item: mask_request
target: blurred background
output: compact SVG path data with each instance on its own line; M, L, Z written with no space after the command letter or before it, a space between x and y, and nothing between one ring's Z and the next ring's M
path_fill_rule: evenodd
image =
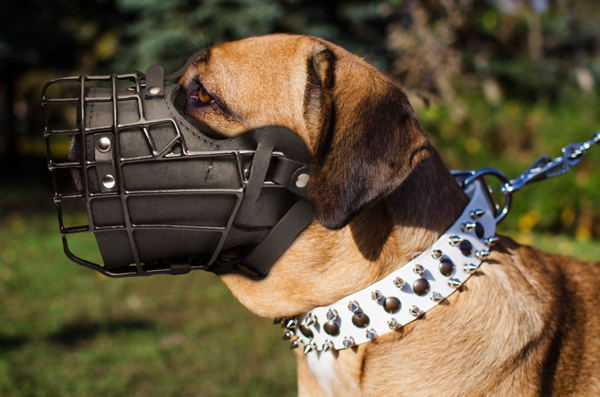
M406 90L424 128L451 169L497 168L513 179L535 159L546 152L555 158L565 144L587 140L600 126L600 3L593 0L425 0L341 1L178 0L22 0L3 3L0 26L0 396L110 395L117 396L256 396L296 394L295 362L279 328L245 310L213 275L194 273L180 277L160 276L143 279L110 280L69 262L62 251L42 133L41 90L48 80L66 75L124 73L158 63L173 72L198 48L245 37L276 32L302 33L322 37L366 58ZM600 147L595 147L569 174L526 188L515 196L514 209L498 230L523 243L589 260L600 261Z

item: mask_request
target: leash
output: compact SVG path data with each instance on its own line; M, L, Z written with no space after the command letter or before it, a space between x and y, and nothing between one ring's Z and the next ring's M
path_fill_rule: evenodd
M375 339L387 333L393 332L416 320L460 288L490 255L490 248L499 240L495 235L496 225L504 219L510 210L513 194L528 184L564 174L580 161L588 149L600 142L600 131L593 135L589 141L565 146L562 150L563 155L552 159L549 155L542 155L518 177L510 180L501 172L491 167L477 171L453 171L452 173L471 200L461 215L447 231L427 250L381 280L332 304L315 308L298 316L274 319L274 323L280 323L285 330L284 340L291 340L291 349L302 346L305 354L315 351L325 353L331 350L346 349ZM500 208L493 195L494 191L487 181L489 175L501 181L500 191L505 197L504 205Z
M588 150L595 145L600 145L600 130L592 135L590 140L582 143L571 143L562 148L562 156L553 158L546 154L543 155L536 160L517 178L510 180L499 170L491 168L485 168L478 171L452 171L453 175L458 178L463 177L462 187L464 188L475 180L482 180L488 187L490 194L490 198L493 202L496 209L496 223L499 224L506 216L510 210L512 201L512 194L529 184L558 176L564 174L569 171L571 167L579 163ZM505 201L502 209L498 204L492 195L494 191L492 187L488 184L485 177L492 176L497 178L502 184L499 191L505 196Z

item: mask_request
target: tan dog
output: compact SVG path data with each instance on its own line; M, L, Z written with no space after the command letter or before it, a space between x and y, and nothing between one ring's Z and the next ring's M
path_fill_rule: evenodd
M186 113L226 136L234 136L256 128L273 125L286 127L297 133L308 146L312 156L310 190L316 218L278 260L264 280L256 282L235 273L220 277L244 305L259 315L273 317L292 316L338 300L383 278L428 248L458 218L468 200L430 144L403 92L364 60L328 42L313 37L274 35L228 43L210 49L193 64L179 82L188 93ZM401 329L354 348L324 354L308 353L297 350L299 396L476 396L485 395L508 396L600 396L600 266L520 246L508 238L501 238L486 262L460 290L424 316Z

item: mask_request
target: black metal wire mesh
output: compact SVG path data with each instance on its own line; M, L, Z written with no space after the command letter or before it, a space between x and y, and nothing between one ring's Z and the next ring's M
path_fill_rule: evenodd
M187 253L189 269L206 269L215 263L236 217L248 183L248 170L244 163L254 156L256 150L232 150L189 151L177 121L170 118L148 120L145 115L142 97L146 88L144 74L136 72L122 75L68 77L51 81L44 87L42 101L45 117L44 135L46 140L49 169L52 175L61 236L66 255L76 263L112 277L136 276L163 273L175 273L172 262L158 258L145 258L138 247L140 239L146 236L145 251L152 251L153 240L160 245L160 233L165 231L181 233L175 240L181 240L185 233L194 232L210 236L213 241L212 254L194 255ZM200 188L166 186L158 189L149 189L142 184L132 187L125 184L128 167L137 164L197 159L210 159L225 158L234 162L237 175L231 186ZM130 205L132 201L146 200L146 204L151 206L153 197L182 197L188 195L211 195L230 198L231 211L222 224L175 223L163 222L135 222L135 214ZM94 233L99 245L104 244L103 259L110 258L115 241L126 241L128 246L120 250L131 250L131 264L123 266L109 266L91 261L73 253L68 242L68 235ZM109 137L114 145L114 188L102 187L101 175L94 181L97 169L93 145L103 136ZM48 107L74 105L77 109L77 123L75 128L55 129L48 124ZM142 130L148 154L133 153L129 157L121 144L120 136L126 132ZM112 121L106 125L88 126L88 113L92 104L110 104L112 108ZM70 203L84 201L88 225L65 225L64 208ZM57 136L72 136L72 147L68 159L54 159L51 139ZM62 98L48 97L49 87L74 84L78 89L78 96ZM121 122L121 105L130 101L136 105L139 120L131 122ZM150 129L165 126L175 132L174 137L165 144L158 145ZM59 175L64 170L69 170L75 182L71 181L71 189L63 190L61 186L69 176ZM114 221L102 221L92 213L101 211L103 206L113 208L103 212ZM98 90L91 96L93 86L99 83L107 84L110 88ZM278 188L283 187L266 180L263 187ZM132 85L125 89L116 87L124 82ZM119 235L119 239L105 237ZM130 184L137 178L129 177ZM274 156L283 156L275 151ZM120 212L113 209L120 208Z

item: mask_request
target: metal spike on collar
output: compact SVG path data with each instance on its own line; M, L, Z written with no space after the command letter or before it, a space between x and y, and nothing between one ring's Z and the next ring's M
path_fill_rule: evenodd
M421 314L422 313L419 307L415 305L412 305L409 310L410 314L414 316L415 317L419 317Z
M438 260L442 258L443 256L443 252L441 250L437 249L436 249L431 252L432 259Z
M355 344L354 339L350 336L346 336L343 341L343 345L346 349L351 347Z
M425 269L421 264L415 264L413 267L413 269L414 273L418 275L422 275L424 273Z
M368 328L366 332L366 336L368 340L372 341L377 337L377 333L376 332L373 328Z
M304 322L306 326L310 326L316 323L316 321L315 316L311 313L305 318Z
M383 296L381 292L377 290L376 290L371 293L371 298L372 300L377 302L381 300Z
M401 278L400 277L396 277L394 280L394 284L397 288L401 289L405 285L405 281Z
M491 253L489 251L485 250L480 250L475 253L475 257L480 260L484 260L488 258L486 257L489 257Z
M316 350L316 346L314 341L311 340L308 344L306 344L304 349L304 353L307 354L313 351L314 350Z
M287 330L291 330L293 329L297 326L298 322L296 318L293 318L289 320L285 323L285 328L289 329Z
M329 340L325 340L325 341L322 347L322 352L324 353L332 349L333 347L333 343Z
M475 228L476 227L476 223L472 222L466 222L462 224L461 225L461 231L465 232L469 232Z
M283 322L284 320L284 318L282 317L276 317L275 319L274 317L273 324L279 324Z
M480 218L485 215L485 211L484 211L480 209L476 209L476 210L470 212L470 215L471 219L475 220Z
M448 239L448 243L452 246L457 246L462 240L463 239L459 236L455 235L454 236L450 236Z
M457 288L461 286L462 282L458 279L454 278L450 278L448 281L448 285L453 288Z
M288 330L288 332L287 330L283 336L283 340L289 340L295 335L294 331Z
M399 324L397 320L394 318L390 318L387 323L389 328L392 330L396 330L399 328Z
M336 310L332 308L330 308L327 312L326 317L328 321L333 321L337 318L338 314Z
M463 269L465 273L473 274L474 272L478 270L478 265L472 263L468 263L463 266Z
M349 302L348 307L348 308L351 312L356 313L359 309L360 307L357 301L353 300Z
M484 244L489 247L493 246L494 245L499 241L499 237L493 236L491 236L484 240Z
M430 295L430 299L435 302L439 302L443 300L445 298L438 292L432 292Z
M298 348L300 344L299 339L299 338L292 340L290 347L292 349Z

